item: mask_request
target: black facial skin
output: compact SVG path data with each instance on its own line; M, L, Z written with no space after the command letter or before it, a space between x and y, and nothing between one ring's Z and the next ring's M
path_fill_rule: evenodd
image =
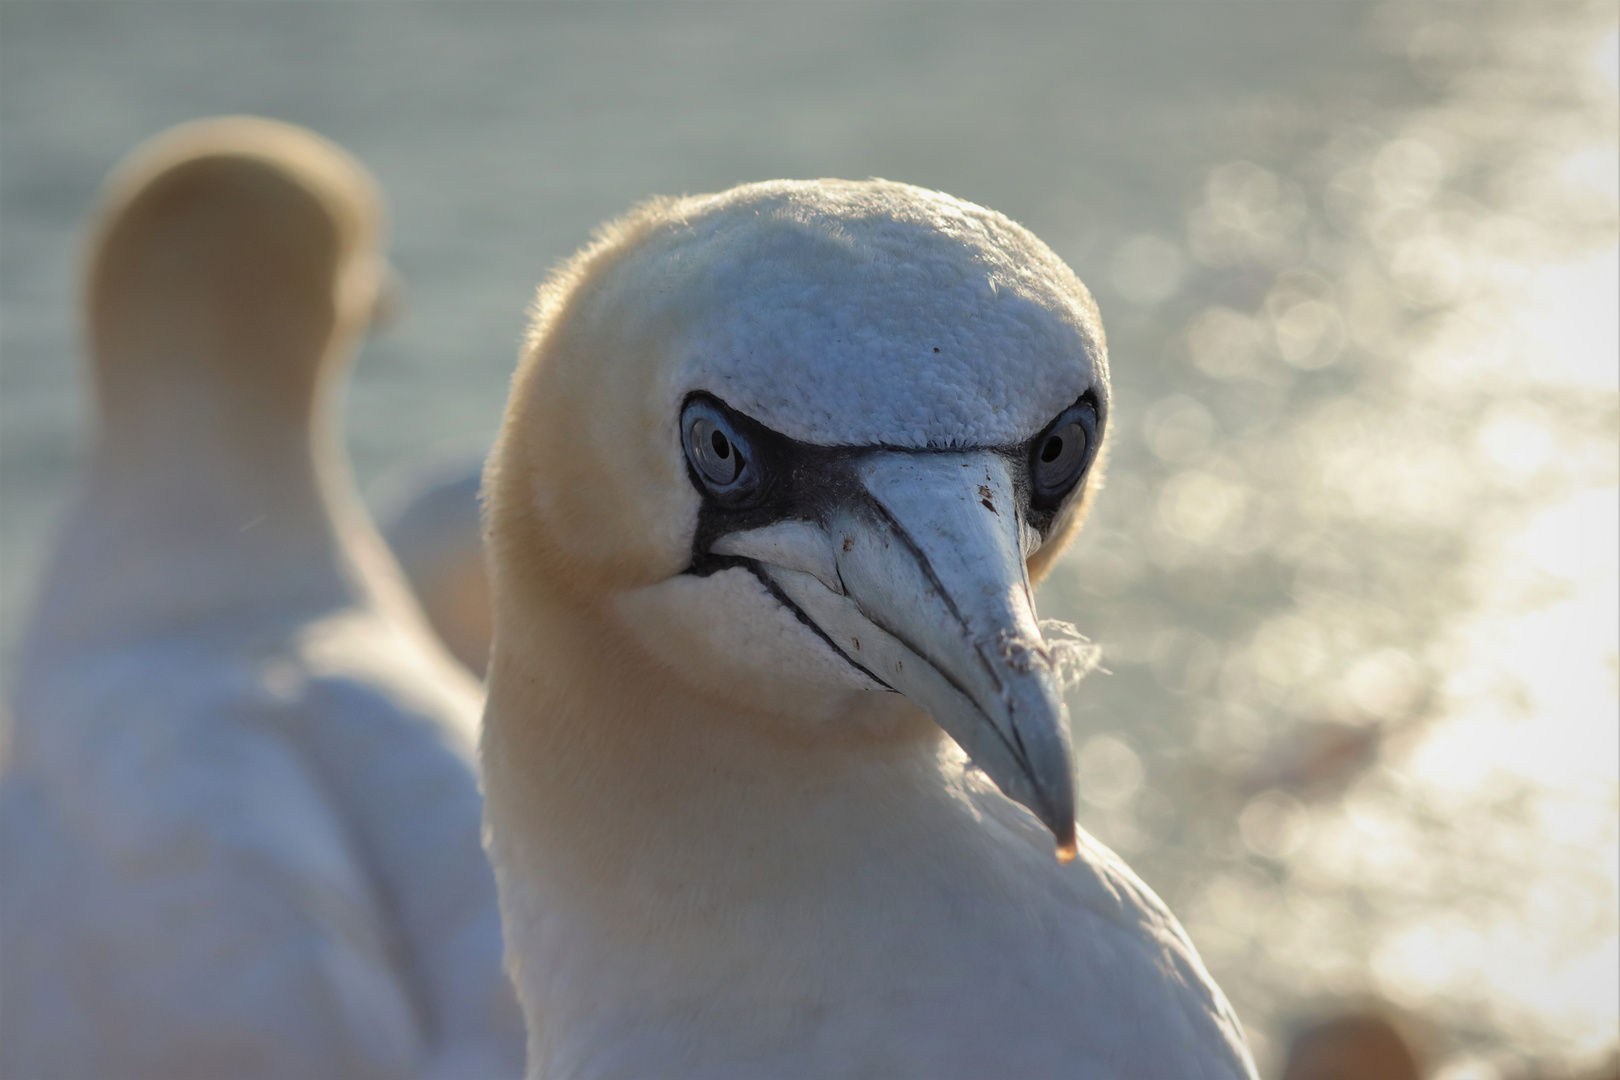
M820 446L796 441L735 410L712 395L697 390L682 402L682 427L690 404L699 400L729 423L738 437L732 448L743 457L743 468L755 470L750 482L733 491L717 491L702 477L689 452L683 452L690 481L703 497L693 541L691 562L685 573L704 578L724 569L739 567L749 570L772 595L837 654L879 686L893 688L845 652L749 558L716 554L709 549L723 536L790 520L824 523L826 508L853 502L868 504L875 515L887 516L855 477L859 460L874 452L934 453L959 452L964 448L903 448L884 446ZM1103 437L1104 411L1095 391L1089 390L1027 444L988 448L1013 462L1016 493L1024 519L1046 539L1068 497L1082 488ZM1078 414L1089 429L1084 462L1067 488L1038 497L1032 477L1046 439L1061 426L1074 422ZM688 432L681 431L684 451Z
M855 477L855 467L861 458L878 451L922 454L960 452L965 448L901 448L885 446L822 446L798 442L731 408L715 396L699 391L689 394L682 404L683 415L691 402L700 400L721 414L746 441L744 468L754 470L754 484L742 495L716 495L686 455L688 478L704 498L693 540L692 562L687 572L703 577L743 560L714 555L709 549L722 535L761 528L782 520L824 521L824 508L852 501L871 501ZM1020 466L1012 470L1024 519L1045 538L1070 494L1082 487L1102 438L1105 416L1094 390L1089 390L1026 444L988 448ZM1056 427L1072 421L1077 410L1091 423L1085 461L1067 488L1037 499L1031 477L1043 444Z

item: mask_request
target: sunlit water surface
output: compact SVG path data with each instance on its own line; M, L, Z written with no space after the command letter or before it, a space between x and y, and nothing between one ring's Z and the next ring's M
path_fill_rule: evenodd
M1071 620L1103 646L1103 667L1072 694L1084 821L1171 901L1274 1069L1294 1023L1342 1002L1384 1001L1402 1012L1450 1080L1584 1069L1613 1052L1620 1009L1617 664L1617 370L1616 7L1594 6L1103 5L1099 7L324 5L8 4L0 50L4 229L0 609L9 649L71 471L75 425L72 225L104 170L131 144L165 124L209 112L258 111L310 123L355 149L390 190L412 316L369 347L350 404L351 443L363 481L446 442L480 445L493 431L529 288L599 220L647 193L712 189L774 175L883 175L946 189L1011 213L1052 242L1097 292L1109 330L1118 401L1108 487L1085 533L1042 592L1042 614Z
M1117 675L1078 693L1082 733L1093 717L1158 714L1152 735L1128 724L1081 740L1079 756L1092 829L1130 852L1152 881L1174 881L1175 906L1246 1016L1272 1015L1365 992L1422 1016L1445 1075L1485 1077L1592 1067L1613 1053L1620 1002L1616 925L1620 708L1617 704L1617 317L1614 13L1562 8L1506 12L1466 29L1443 9L1382 11L1379 26L1441 93L1434 105L1335 131L1316 153L1291 162L1234 161L1214 168L1182 235L1143 250L1191 279L1158 309L1175 315L1167 362L1201 374L1141 409L1143 454L1122 453L1095 527L1064 566L1063 605L1102 640ZM1141 288L1163 288L1163 273L1143 273Z

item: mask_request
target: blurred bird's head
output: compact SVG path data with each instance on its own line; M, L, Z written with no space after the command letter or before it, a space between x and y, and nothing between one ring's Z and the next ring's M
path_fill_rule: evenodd
M380 194L366 170L341 148L306 129L261 117L220 117L179 125L139 146L109 177L95 215L87 280L87 320L99 403L113 421L138 412L175 413L174 402L193 402L199 393L246 404L228 423L240 423L244 415L268 415L277 422L308 413L321 388L343 372L357 338L386 298L387 264L381 254L385 219Z

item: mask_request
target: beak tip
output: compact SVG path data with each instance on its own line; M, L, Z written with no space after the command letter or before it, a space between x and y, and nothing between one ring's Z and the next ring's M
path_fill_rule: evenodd
M1065 865L1075 860L1078 853L1077 832L1075 824L1071 821L1066 829L1055 833L1056 845L1056 857L1058 862Z

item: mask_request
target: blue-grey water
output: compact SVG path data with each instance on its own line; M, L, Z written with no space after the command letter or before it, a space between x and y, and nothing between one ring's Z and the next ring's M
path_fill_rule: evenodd
M1071 696L1086 826L1119 849L1178 912L1251 1030L1263 1062L1277 1066L1293 1026L1342 1002L1374 1001L1404 1017L1450 1080L1591 1065L1617 1043L1617 484L1616 5L813 3L4 2L0 16L0 634L8 663L84 438L75 300L80 215L119 156L161 127L203 115L250 111L306 124L347 146L375 172L393 204L393 259L407 284L407 316L367 344L347 406L350 445L363 485L446 444L482 446L493 434L534 284L601 221L649 194L706 191L773 176L883 176L945 190L1006 212L1043 236L1095 291L1108 329L1118 404L1110 482L1084 535L1041 594L1042 615L1066 618L1104 646L1104 667Z

